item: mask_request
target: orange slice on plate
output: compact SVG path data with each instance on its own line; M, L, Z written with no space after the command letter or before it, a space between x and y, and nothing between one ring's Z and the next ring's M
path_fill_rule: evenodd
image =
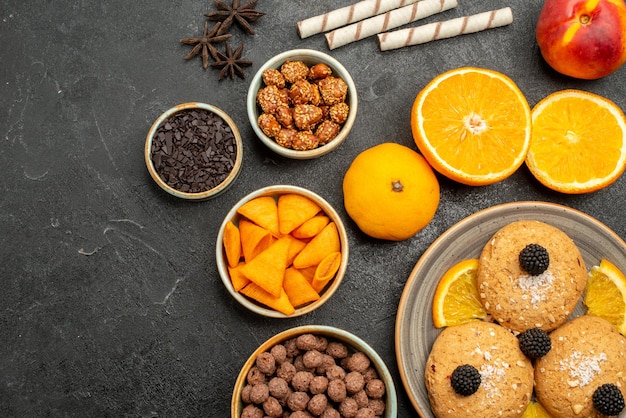
M501 181L515 172L524 162L530 142L531 126L530 107L524 95L510 78L498 72L482 68L464 67L445 72L436 77L423 88L415 99L411 113L411 126L414 140L421 153L437 171L455 181L469 185L485 185Z
M487 317L487 313L480 300L476 283L476 273L478 266L478 259L466 259L456 264L446 271L440 280L434 293L432 313L434 326L437 328L461 324L473 320L481 320Z
M615 103L601 96L578 90L564 90L553 93L542 100L532 109L532 134L530 148L526 158L526 165L537 180L550 189L569 194L578 194L596 191L608 186L618 179L626 167L626 120L623 112Z
M587 309L587 314L601 317L616 326L619 331L622 335L626 336L626 278L622 272L612 263L603 258L598 266L593 266L590 270L588 280L584 294L583 301Z

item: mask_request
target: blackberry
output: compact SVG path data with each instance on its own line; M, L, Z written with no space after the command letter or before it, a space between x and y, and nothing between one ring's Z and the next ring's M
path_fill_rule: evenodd
M467 396L471 395L477 391L481 383L481 378L480 374L476 368L466 363L465 365L459 366L454 370L451 376L451 385L456 393L462 396Z
M525 356L531 359L536 359L542 357L548 353L551 348L551 341L549 335L543 330L539 328L531 328L517 335L519 341L519 345L521 350Z
M602 385L595 390L592 397L594 408L602 414L608 416L618 416L625 406L624 396L616 385L609 383Z
M529 274L534 276L542 273L548 268L550 260L548 252L545 248L538 244L529 244L519 253L519 263L521 268Z

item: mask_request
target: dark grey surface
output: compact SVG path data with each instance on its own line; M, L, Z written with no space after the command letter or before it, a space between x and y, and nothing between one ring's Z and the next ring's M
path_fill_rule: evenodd
M561 203L591 214L625 238L626 177L601 192L571 197L550 192L535 181L524 166L502 183L484 187L466 187L441 178L441 204L433 222L410 240L394 243L374 240L362 235L343 210L341 185L344 172L358 152L381 142L397 142L414 148L408 115L416 94L429 80L445 70L468 65L500 70L515 80L532 106L548 94L564 88L577 88L602 94L626 109L626 69L598 81L578 81L557 75L543 63L534 39L534 26L542 4L539 0L512 2L514 23L507 27L384 53L379 52L373 37L330 52L352 73L360 96L358 121L346 142L332 154L310 161L283 160L267 151L255 137L246 118L245 101L248 83L263 61L282 50L305 47L328 51L321 34L301 41L296 32L296 21L348 4L352 1L260 0L258 9L268 14L255 24L256 36L247 36L234 27L233 45L245 42L244 57L255 62L244 79L217 81L217 70L202 70L200 60L183 61L189 48L178 43L179 38L198 35L203 23L203 14L214 7L211 1L8 1L0 5L0 127L1 131L0 268L0 416L32 417L55 416L229 416L231 389L242 364L258 344L279 331L301 324L330 324L355 333L378 350L396 378L401 418L416 415L399 379L394 350L394 328L397 305L405 283L418 258L440 233L468 215L501 202L536 200ZM259 187L274 184L292 184L312 189L333 204L347 224L351 248L348 273L341 287L326 305L312 314L288 320L264 319L244 310L228 295L218 276L214 260L215 238L223 217L235 201ZM167 108L186 101L204 101L222 108L238 123L245 141L244 167L235 185L216 199L201 203L182 202L161 191L148 175L143 158L144 137L153 121ZM457 9L421 21L425 23L508 6L509 1L461 1Z

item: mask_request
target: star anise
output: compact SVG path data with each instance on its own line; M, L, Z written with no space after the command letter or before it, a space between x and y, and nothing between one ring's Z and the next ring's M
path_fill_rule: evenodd
M186 38L180 39L181 44L194 45L193 49L183 58L187 60L193 58L201 52L203 67L205 70L208 66L208 58L210 54L216 60L218 56L218 50L211 44L223 42L233 36L230 34L218 34L223 24L219 22L212 27L209 32L208 22L205 22L203 34L201 38Z
M240 5L240 0L233 0L231 6L227 5L223 0L215 0L217 11L210 12L204 15L210 20L223 22L218 35L227 32L234 21L244 30L250 34L254 34L255 32L250 23L255 21L266 14L255 10L257 0L252 0Z
M218 56L215 63L211 63L211 67L218 68L222 68L217 79L220 80L225 77L229 77L233 80L236 75L243 79L246 76L242 67L246 67L252 65L252 61L244 60L240 59L243 49L243 43L233 52L228 42L226 42L225 53L217 51Z

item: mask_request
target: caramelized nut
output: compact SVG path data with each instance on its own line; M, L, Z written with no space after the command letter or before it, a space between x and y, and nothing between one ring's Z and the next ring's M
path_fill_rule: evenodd
M314 134L309 131L298 131L295 135L292 141L291 146L294 150L308 150L316 148L318 145L318 138Z
M318 123L322 120L323 115L322 111L319 107L312 105L305 104L295 105L293 113L294 121L297 128L301 130L306 130L311 129Z
M321 104L321 97L318 86L315 84L310 84L311 88L311 96L310 103L317 106Z
M298 131L292 128L282 128L278 134L275 138L276 142L281 146L287 148L292 148L292 144L295 137Z
M334 139L338 134L340 130L340 125L330 120L323 120L319 125L316 130L315 134L318 138L320 145L324 145Z
M283 127L288 128L293 128L295 127L293 118L293 114L292 109L288 106L282 105L277 108L275 114L276 119Z
M287 82L292 83L296 82L298 80L306 78L309 72L307 65L300 61L286 61L281 67L280 71Z
M335 104L330 107L329 112L330 119L334 122L338 124L343 124L347 120L350 108L344 101L339 103Z
M276 69L270 68L263 71L262 76L263 81L267 86L272 85L276 85L279 89L285 87L285 80L281 72Z
M297 81L292 84L289 90L289 98L292 104L296 105L301 104L306 104L310 102L312 97L312 88L310 83L304 79L302 79Z
M276 117L267 113L263 113L258 117L257 122L260 128L264 134L270 137L274 137L277 136L281 129L281 124L277 121Z
M345 101L346 96L348 88L347 84L340 78L330 76L321 80L318 84L322 98L325 104L330 105L336 104Z
M270 114L274 113L279 105L288 104L288 102L285 102L279 89L275 85L271 85L260 89L257 95L257 102L263 111L264 113L268 113Z
M327 77L332 74L332 69L327 65L323 63L319 63L312 66L309 72L308 77L312 80L319 80Z

